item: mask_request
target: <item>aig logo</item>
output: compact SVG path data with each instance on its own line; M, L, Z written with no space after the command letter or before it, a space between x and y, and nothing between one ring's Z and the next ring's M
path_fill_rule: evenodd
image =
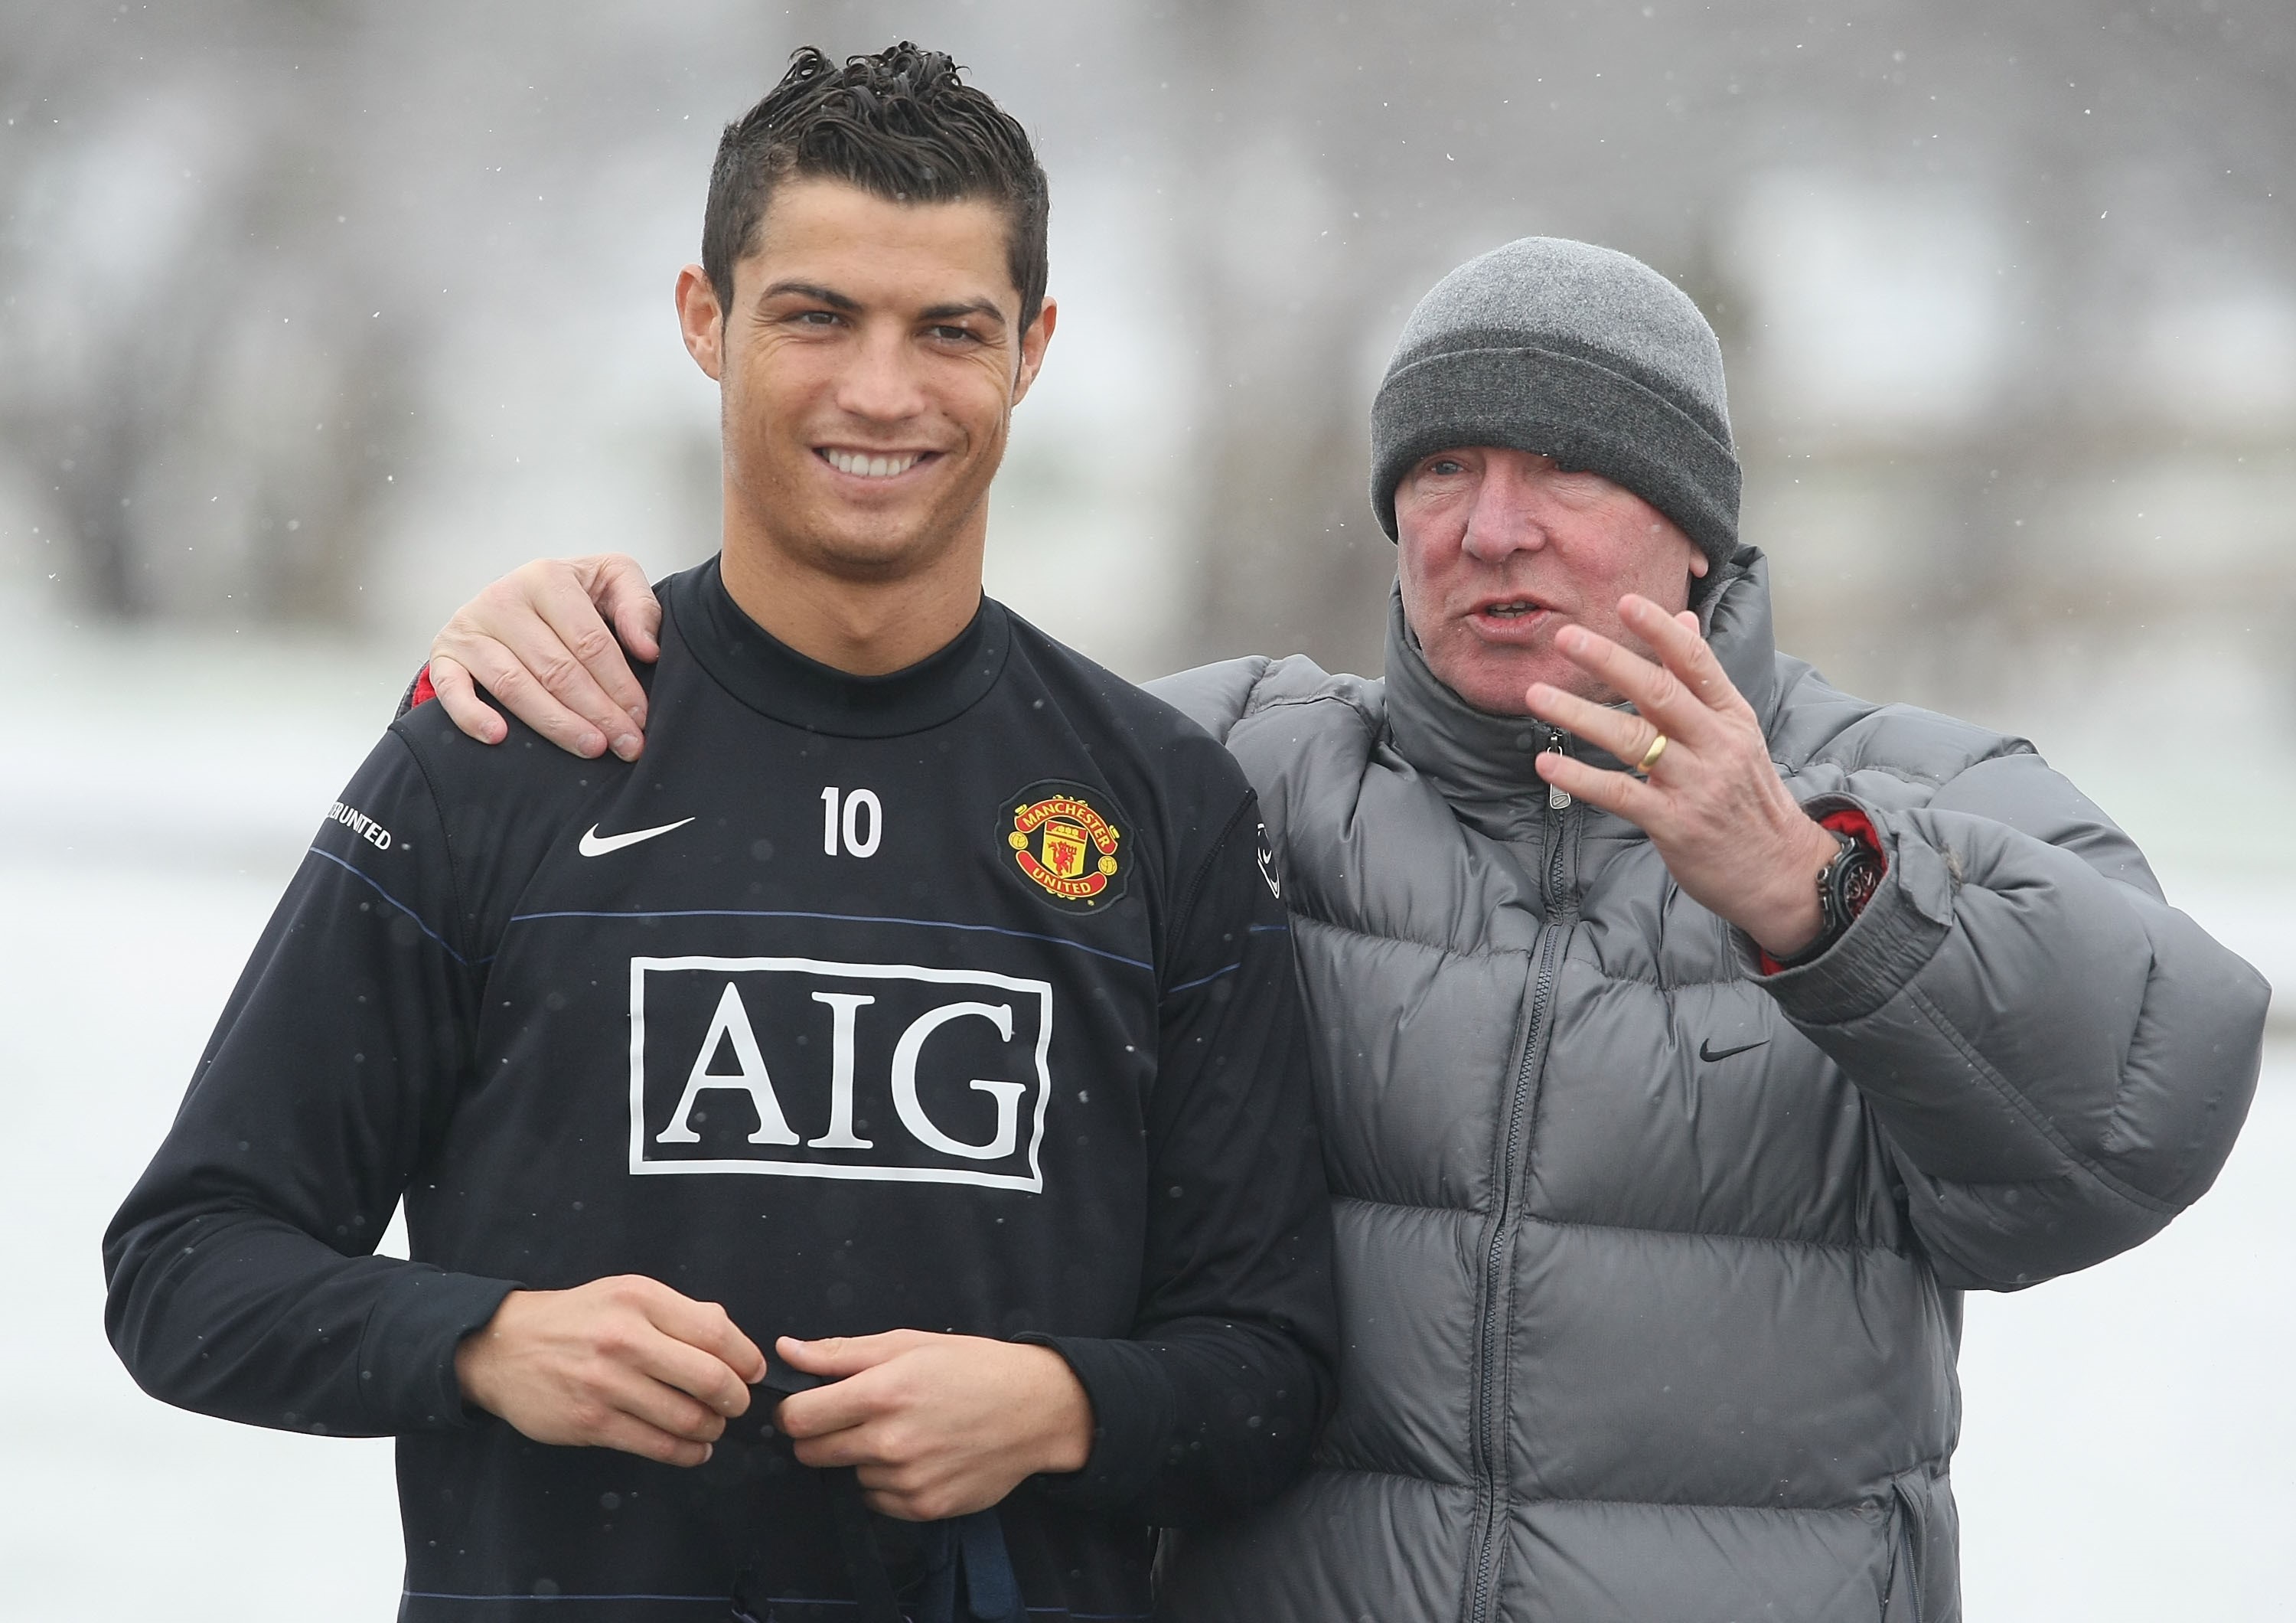
M731 1174L953 1183L1042 1191L1038 1155L1050 1091L1051 985L981 971L779 958L681 957L631 960L629 1170L636 1174Z

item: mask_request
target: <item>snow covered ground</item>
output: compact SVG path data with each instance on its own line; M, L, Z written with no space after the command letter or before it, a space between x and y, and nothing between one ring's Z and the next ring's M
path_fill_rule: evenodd
M211 1021L318 817L387 718L410 656L315 644L250 653L227 638L56 636L20 667L0 820L0 1275L9 1283L0 1352L0 1619L85 1623L165 1616L180 1623L388 1618L395 1607L398 1553L388 1444L258 1432L174 1412L137 1393L103 1342L98 1235L166 1126ZM2261 1619L2288 1616L2296 1575L2296 1388L2285 1368L2296 1339L2296 1232L2284 1191L2296 1180L2296 1043L2276 1045L2247 1133L2215 1192L2149 1247L2089 1273L2013 1297L1971 1299L1963 1364L1967 1403L1959 1482L1969 1616L1974 1619ZM2167 875L2172 894L2296 994L2296 881L2234 882L2194 861Z

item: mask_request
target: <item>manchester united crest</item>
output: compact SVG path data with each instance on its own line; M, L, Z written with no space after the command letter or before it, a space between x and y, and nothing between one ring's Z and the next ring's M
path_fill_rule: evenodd
M1103 792L1076 782L1047 779L1029 786L1006 800L999 820L1004 842L1020 872L1050 902L1073 910L1097 910L1122 897L1129 865L1125 830L1117 820L1113 803Z

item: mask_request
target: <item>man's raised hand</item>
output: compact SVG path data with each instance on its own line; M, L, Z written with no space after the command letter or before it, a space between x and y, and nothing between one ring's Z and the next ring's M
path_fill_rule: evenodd
M783 1337L775 1352L800 1371L834 1378L830 1384L783 1399L775 1418L802 1463L818 1468L854 1466L868 1504L881 1513L904 1520L935 1521L996 1504L1029 1474L1080 1471L1089 1457L1094 1426L1090 1402L1065 1360L1049 1347L980 1338L901 1330L876 1335L807 1342Z
M455 1351L455 1369L464 1396L538 1443L611 1447L666 1463L692 1467L706 1461L729 1418L741 1416L750 1405L749 1385L766 1374L766 1358L718 1306L693 1300L652 1279L631 1275L603 1279L565 1291L512 1291L483 1329L465 1338Z
M1565 626L1555 645L1571 662L1634 704L1632 713L1599 704L1541 682L1528 688L1530 713L1629 763L1643 762L1661 732L1668 741L1645 778L1601 769L1554 752L1538 756L1538 770L1548 783L1642 827L1683 891L1743 931L1775 959L1791 958L1815 940L1824 927L1815 879L1838 850L1838 841L1806 814L1776 773L1759 721L1698 631L1695 614L1671 615L1648 598L1629 595L1620 605L1622 622L1660 656L1657 663L1582 627Z
M660 607L636 560L611 553L570 559L536 559L489 585L456 612L433 642L429 668L431 683L448 715L461 730L483 743L500 743L508 734L503 717L478 696L474 685L481 685L552 743L578 755L594 759L610 747L625 762L636 759L642 748L647 702L622 650L649 663L658 657Z

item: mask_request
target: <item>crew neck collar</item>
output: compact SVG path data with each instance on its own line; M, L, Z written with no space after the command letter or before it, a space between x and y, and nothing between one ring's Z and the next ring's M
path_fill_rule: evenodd
M850 737L891 737L920 731L952 721L984 696L1001 674L1010 647L1010 620L1003 606L984 596L974 616L954 639L917 663L882 676L855 675L816 661L773 637L743 612L725 588L718 556L672 578L663 597L669 614L699 664L736 699L770 718L808 731Z

